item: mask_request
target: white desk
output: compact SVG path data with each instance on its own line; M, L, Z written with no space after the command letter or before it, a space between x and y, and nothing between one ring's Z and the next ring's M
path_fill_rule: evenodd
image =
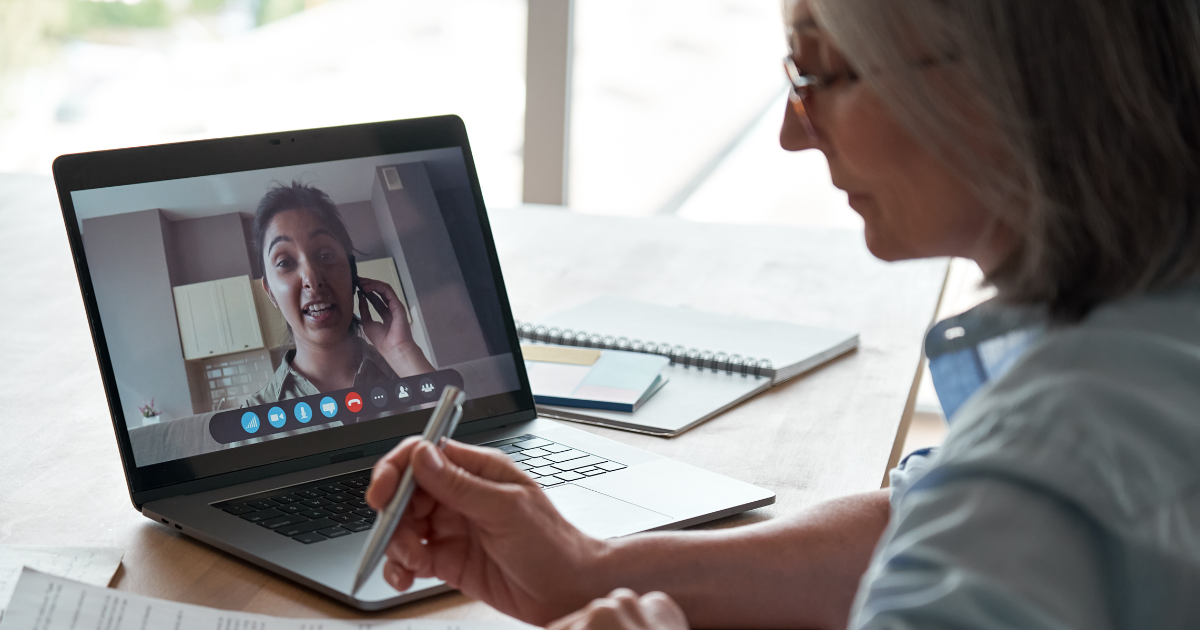
M859 350L798 379L778 387L677 438L669 440L587 426L581 428L777 491L777 504L715 524L731 526L792 512L823 499L879 487L889 465L899 456L897 436L911 411L923 334L933 318L948 266L945 260L884 264L869 256L858 232L690 223L672 219L614 219L527 208L492 212L492 224L513 309L517 318L531 320L606 293L768 319L857 330L862 336ZM126 549L124 564L113 583L117 588L197 604L286 616L496 618L500 614L459 594L449 594L375 615L364 615L145 519L131 508L53 185L47 177L0 175L0 292L9 302L0 312L0 403L0 544L113 545Z

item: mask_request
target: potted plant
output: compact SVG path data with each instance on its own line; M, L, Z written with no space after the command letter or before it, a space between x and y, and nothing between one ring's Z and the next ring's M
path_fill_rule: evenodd
M152 399L139 406L139 410L142 415L142 426L147 426L160 422L161 416L161 412L154 407L155 401Z

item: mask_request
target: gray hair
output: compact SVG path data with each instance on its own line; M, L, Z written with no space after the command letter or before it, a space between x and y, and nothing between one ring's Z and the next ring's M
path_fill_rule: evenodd
M990 211L1018 234L1018 246L987 278L1010 303L1045 303L1057 317L1076 320L1101 303L1129 295L1166 289L1198 277L1200 265L1200 0L811 0L815 18L859 75L875 89L896 118L966 180ZM933 73L921 60L941 59Z

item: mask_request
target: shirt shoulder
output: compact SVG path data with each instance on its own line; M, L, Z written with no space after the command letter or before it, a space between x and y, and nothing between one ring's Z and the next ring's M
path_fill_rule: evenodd
M1140 298L1101 309L1079 325L1049 331L1003 376L988 384L963 406L943 447L926 458L916 458L894 474L893 513L858 594L852 628L958 627L1000 628L1139 627L1190 627L1200 612L1193 587L1200 575L1200 468L1195 463L1200 443L1200 327L1200 302L1195 293Z
M1200 481L1200 468L1194 465L1200 447L1200 335L1200 300L1194 291L1163 296L1146 297L1103 308L1078 325L1050 331L1005 374L965 404L938 458L937 475L997 474L1040 486L1078 501L1080 507L1103 516L1135 518L1151 505L1165 503Z

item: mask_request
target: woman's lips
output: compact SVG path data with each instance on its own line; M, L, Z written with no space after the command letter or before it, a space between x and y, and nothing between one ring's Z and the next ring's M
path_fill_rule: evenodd
M870 200L872 196L862 193L848 193L848 205L855 209L858 209L860 205Z
M310 321L317 324L322 324L330 321L335 317L337 309L337 305L331 302L319 302L308 305L302 309L303 315Z

